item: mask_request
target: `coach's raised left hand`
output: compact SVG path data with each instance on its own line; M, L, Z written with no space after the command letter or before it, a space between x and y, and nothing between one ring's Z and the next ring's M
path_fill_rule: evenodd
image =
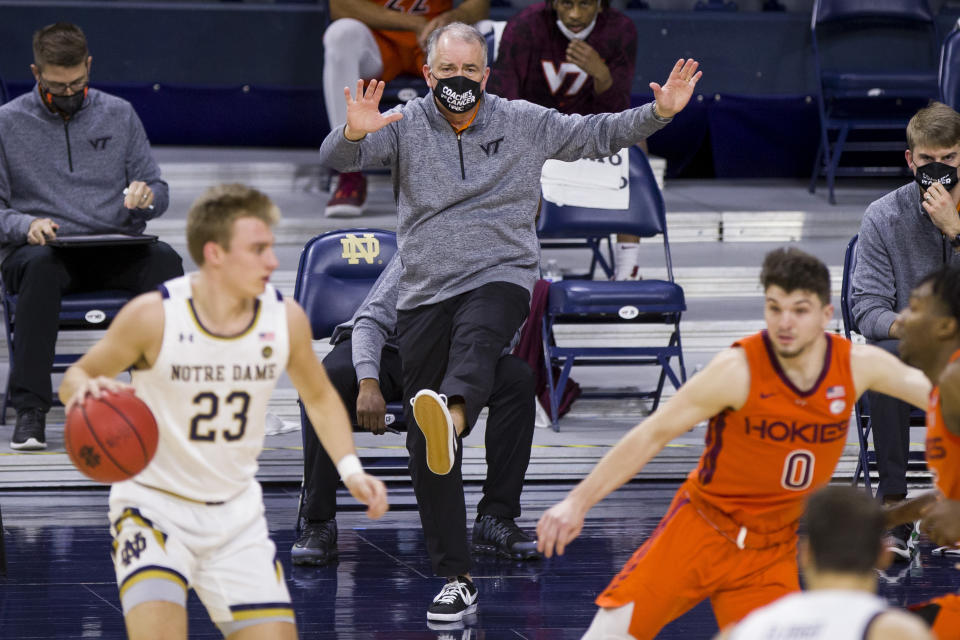
M697 71L699 64L695 59L679 59L673 68L665 84L661 85L652 82L648 83L654 94L657 114L662 117L669 118L673 116L684 108L692 96L695 86L702 75L702 71Z

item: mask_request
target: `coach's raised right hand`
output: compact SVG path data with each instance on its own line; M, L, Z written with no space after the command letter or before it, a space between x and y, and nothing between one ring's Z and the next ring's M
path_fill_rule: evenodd
M356 99L351 93L349 87L344 87L344 93L347 104L347 120L344 130L344 136L350 141L358 141L368 134L376 131L391 123L404 118L401 113L396 112L385 115L379 112L379 103L382 97L385 85L384 81L371 80L364 92L363 81L358 79L356 89Z
M389 507L387 499L386 487L382 481L364 472L350 474L343 482L353 497L368 507L367 512L368 517L372 519L378 519L384 515Z

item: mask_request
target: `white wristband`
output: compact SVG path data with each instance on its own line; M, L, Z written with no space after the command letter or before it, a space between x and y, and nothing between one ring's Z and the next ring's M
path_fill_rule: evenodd
M337 464L337 470L342 480L345 480L351 476L358 473L363 473L363 468L359 459L356 455L351 453L344 456Z

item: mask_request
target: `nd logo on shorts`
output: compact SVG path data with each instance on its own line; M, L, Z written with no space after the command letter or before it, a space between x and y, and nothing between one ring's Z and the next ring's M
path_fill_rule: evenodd
M380 246L379 241L372 233L365 233L359 238L354 234L348 234L340 240L343 249L341 257L347 260L349 264L359 264L361 259L370 265L374 264L374 259L380 255Z

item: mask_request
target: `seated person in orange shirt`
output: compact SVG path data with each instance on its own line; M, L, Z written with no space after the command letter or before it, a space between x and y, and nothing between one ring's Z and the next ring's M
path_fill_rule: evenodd
M490 0L463 0L454 8L454 0L330 0L331 23L323 35L324 53L323 84L325 104L331 130L346 123L346 104L343 98L344 87L355 85L358 79L375 78L388 82L401 74L420 76L425 62L426 41L430 33L437 28L455 22L473 23L488 17ZM326 217L353 217L361 215L366 198L367 182L361 172L340 173L334 194L325 208Z
M581 531L587 510L638 472L670 441L701 422L709 420L704 452L698 466L681 486L657 528L595 602L601 607L583 639L618 638L652 639L662 627L709 597L720 629L738 621L752 611L799 589L797 558L797 526L809 494L828 483L846 443L852 409L865 390L877 390L922 407L931 385L925 376L875 345L856 345L827 330L835 309L830 303L831 280L827 267L819 259L793 248L781 248L766 255L761 273L766 330L742 339L716 356L704 370L688 380L674 397L626 435L567 497L544 514L538 525L538 547L548 556L562 552Z

